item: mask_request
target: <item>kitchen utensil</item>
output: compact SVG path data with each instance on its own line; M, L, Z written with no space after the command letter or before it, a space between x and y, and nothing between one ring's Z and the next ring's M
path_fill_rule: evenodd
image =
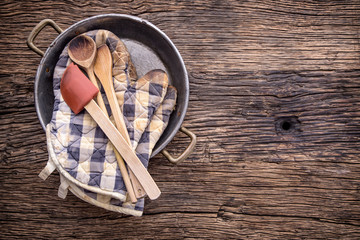
M68 54L72 61L76 63L85 70L91 82L98 88L98 84L95 77L94 72L94 63L96 55L97 47L96 49L96 44L92 38L88 36L84 35L79 35L70 41L68 48ZM137 201L132 184L131 184L127 170L122 158L115 148L114 150L119 167L131 202L136 203ZM107 111L102 97L99 92L96 97L97 103L104 113L107 115Z
M150 199L154 200L160 196L161 192L148 172L126 141L115 127L95 102L92 98L95 97L99 90L92 84L76 65L70 64L65 71L61 80L60 90L64 100L76 115L78 113L85 108L119 152L135 175L146 192Z
M132 146L128 132L124 121L122 112L121 112L119 104L117 100L114 88L112 76L112 57L109 48L105 45L101 45L97 50L96 58L94 66L94 71L96 75L100 81L105 91L115 122L116 127L130 146ZM129 172L130 176L135 192L135 196L138 198L145 196L145 192L141 185L133 174L131 170Z

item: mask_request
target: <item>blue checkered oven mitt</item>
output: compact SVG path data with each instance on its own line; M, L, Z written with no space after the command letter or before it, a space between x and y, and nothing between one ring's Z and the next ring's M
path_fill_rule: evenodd
M144 204L144 199L140 199L135 205L125 204L126 196L126 189L114 154L112 145L102 131L88 113L84 110L76 115L71 110L64 101L60 92L60 80L66 68L71 62L66 46L60 56L54 71L53 86L55 99L52 120L47 126L47 142L49 154L49 161L43 171L38 175L45 180L56 168L60 174L61 183L58 193L60 197L65 198L68 190L83 200L100 207L110 210L136 216L142 216ZM136 72L125 45L117 36L107 30L97 30L85 33L94 39L98 47L103 44L107 44L112 54L113 60L113 76L115 92L122 110L133 148L141 161L147 167L152 150L166 127L171 113L175 106L176 100L176 89L168 84L167 75L161 70L153 70L137 80ZM109 113L111 114L104 91L101 91Z

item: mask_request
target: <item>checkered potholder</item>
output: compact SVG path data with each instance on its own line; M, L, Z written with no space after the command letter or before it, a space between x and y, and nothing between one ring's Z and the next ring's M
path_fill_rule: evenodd
M55 100L52 120L47 127L49 152L52 161L60 173L63 187L59 188L59 195L64 195L60 190L69 188L73 193L84 200L107 209L135 215L141 215L143 208L143 200L139 201L133 209L125 209L121 207L124 200L126 189L111 146L108 139L86 111L75 115L63 100L60 91L60 81L66 67L71 61L68 56L66 46L55 68L53 82ZM148 73L136 82L136 73L125 45L111 32L104 30L94 30L86 34L94 39L97 45L107 44L112 54L113 60L113 76L116 94L124 114L124 119L128 129L132 144L139 158L146 167L154 146L166 127L171 113L174 108L176 100L176 92L175 88L168 86L167 78L165 73L158 75L164 77L155 77L154 72L162 70L155 70ZM51 168L41 172L44 179ZM102 91L105 103L107 103L105 95ZM111 109L107 106L109 113Z

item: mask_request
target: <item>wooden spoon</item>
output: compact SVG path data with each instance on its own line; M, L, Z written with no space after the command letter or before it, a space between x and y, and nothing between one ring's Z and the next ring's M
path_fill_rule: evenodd
M94 62L96 54L96 44L92 38L86 35L79 35L70 41L68 49L68 53L72 61L76 63L84 69L89 77L91 82L98 88L98 84L95 77L93 69L94 67ZM119 153L115 150L115 155L128 193L132 203L136 203L137 199L134 192L133 187L130 181L128 173L124 162ZM99 92L96 97L99 106L107 116L107 111L102 97Z
M76 37L70 41L68 48L68 53L71 60L77 64L85 70L91 82L98 88L98 86L93 70L94 66L94 62L96 54L96 44L92 38L83 34ZM96 97L98 103L100 107L106 109L104 102L100 93Z
M124 121L122 112L121 112L119 104L117 100L114 88L112 76L112 57L109 48L105 45L101 45L97 50L97 54L94 67L94 71L96 75L100 81L104 89L109 102L113 117L114 117L117 128L122 135L125 139L130 147L132 146L128 132ZM129 171L131 180L134 188L136 197L139 198L145 196L146 192L131 171Z
M85 108L119 152L135 175L146 192L150 199L154 200L160 196L161 192L149 173L141 162L137 157L133 150L109 119L99 107L93 99L97 95L99 91L87 78L76 65L72 63L66 69L61 80L60 89L63 99L69 106L76 115L78 113Z

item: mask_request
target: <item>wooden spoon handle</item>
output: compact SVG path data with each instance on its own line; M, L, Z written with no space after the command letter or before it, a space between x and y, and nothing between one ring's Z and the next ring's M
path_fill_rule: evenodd
M116 157L122 177L128 193L130 199L132 203L136 203L137 202L137 198L134 191L133 186L131 181L125 164L123 159L117 150L114 148L115 157ZM100 108L108 118L109 118L104 101L102 97L100 92L99 92L96 97L97 97L97 102ZM98 85L94 74L92 70L91 73L87 73L90 79L95 79L95 81L91 80L93 84L97 87L98 87Z
M96 101L92 100L85 106L85 108L103 131L119 152L126 162L129 167L133 172L151 200L158 198L160 196L161 192L153 179L139 159L137 157L132 149L120 133L103 112L95 102Z
M137 202L137 198L134 191L129 175L127 171L127 168L125 164L123 159L117 150L114 147L114 151L119 167L120 171L122 175L123 180L127 190L130 200L132 203L136 203Z
M122 113L119 105L117 100L114 88L112 84L108 84L106 85L102 84L104 88L112 113L113 116L115 121L115 124L119 131L130 146L131 146L130 138L127 130L126 125L122 116Z
M129 145L130 146L132 146L125 122L124 123L123 115L122 113L116 97L115 91L112 82L112 77L108 75L109 80L107 82L110 84L102 84L104 88L112 113L113 116L115 121L115 124L117 128ZM134 175L131 170L129 172L131 181L134 188L135 194L136 197L139 198L143 197L147 194L146 193L136 177ZM100 81L103 82L105 81Z
M129 176L131 180L133 188L134 188L134 192L137 199L142 198L146 196L146 192L145 191L138 180L135 175L131 170L130 168L129 171Z
M96 87L100 90L96 78L94 74L93 67L91 67L86 69L87 74L90 80L94 85ZM96 97L96 101L100 108L107 114L106 107L103 99L101 95L100 91L99 92Z

